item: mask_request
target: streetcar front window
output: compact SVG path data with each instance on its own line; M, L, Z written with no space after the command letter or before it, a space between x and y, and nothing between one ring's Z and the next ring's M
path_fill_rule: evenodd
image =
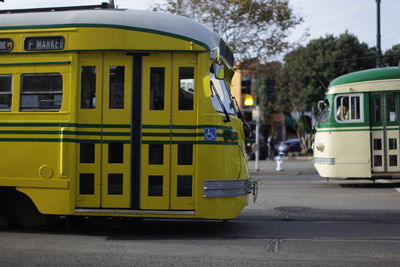
M319 106L320 111L320 115L319 116L317 119L317 121L316 125L318 125L320 123L324 123L328 121L329 115L329 103L326 99L325 101L321 102L322 104L320 108Z
M212 103L216 111L219 112L223 113L225 107L225 109L229 114L233 115L235 114L235 110L233 101L228 88L224 80L218 79L215 78L214 74L210 73L211 82L210 87L211 85L211 97ZM218 100L218 96L220 98L221 102Z

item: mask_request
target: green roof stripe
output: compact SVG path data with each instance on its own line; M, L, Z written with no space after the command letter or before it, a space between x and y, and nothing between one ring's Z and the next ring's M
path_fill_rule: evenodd
M142 141L142 144L186 144L205 145L238 145L238 142L234 141L235 142L217 141Z
M127 132L97 132L75 131L38 131L24 130L20 131L16 130L7 130L3 131L0 131L0 135L14 134L18 134L23 135L23 134L30 135L52 135L57 134L70 135L93 136L120 136L129 137L131 133ZM147 137L200 137L204 136L204 133L142 133L142 136ZM217 133L217 137L224 137L224 133Z
M72 62L70 61L55 61L51 62L24 62L6 63L0 63L0 66L11 66L28 65L39 65L56 64L69 64Z
M20 123L13 123L4 122L0 123L0 127L65 127L88 128L96 128L119 129L130 129L130 124L90 124L68 123L28 123L24 122ZM142 129L193 129L193 130L197 129L212 128L229 130L233 128L229 126L213 125L142 125Z
M95 143L99 144L104 143L119 143L130 144L130 140L103 140L83 139L61 138L0 138L0 142L29 142L50 143L48 142L55 143ZM183 144L206 145L238 145L238 142L234 141L233 142L217 141L173 141L169 140L167 141L142 141L141 144Z
M96 132L76 131L30 131L32 130L26 131L19 131L7 130L5 131L0 131L0 134L30 134L34 135L41 134L46 134L50 135L55 134L74 135L95 136L130 136L130 132Z

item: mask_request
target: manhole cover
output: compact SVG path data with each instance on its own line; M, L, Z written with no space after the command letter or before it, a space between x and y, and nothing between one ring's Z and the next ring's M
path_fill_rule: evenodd
M303 212L311 209L307 207L295 206L287 206L285 207L275 207L274 209L279 211L290 212Z

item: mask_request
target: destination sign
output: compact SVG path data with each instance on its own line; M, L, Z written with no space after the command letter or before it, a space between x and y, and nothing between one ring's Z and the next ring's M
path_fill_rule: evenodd
M29 51L46 50L60 50L64 49L64 37L62 36L49 36L47 37L29 37L25 39L24 46L25 50Z
M13 48L13 41L11 39L7 38L0 38L0 52L8 52L12 50Z

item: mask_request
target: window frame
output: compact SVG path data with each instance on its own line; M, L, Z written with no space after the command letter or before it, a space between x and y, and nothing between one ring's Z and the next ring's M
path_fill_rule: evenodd
M194 111L195 107L195 98L196 84L196 80L195 67L193 66L179 66L178 71L179 72L178 77L178 110L181 111ZM186 84L191 84L192 83L193 88L187 88ZM182 88L182 85L186 85L184 86ZM187 77L185 76L189 76L189 78ZM188 81L192 81L190 82L188 83Z
M0 77L10 77L11 79L10 88L9 92L4 92L0 91L0 95L10 95L10 103L9 108L1 108L0 106L0 112L8 112L12 111L13 93L13 82L14 84L13 78L13 74L0 74Z
M124 109L125 107L125 95L126 79L125 75L126 71L124 65L112 65L110 66L109 67L109 85L108 89L109 97L109 104L108 108L111 109ZM120 76L117 75L120 74Z
M97 105L96 101L97 87L97 65L84 65L80 66L80 78L79 76L80 82L80 109L85 110L95 110ZM91 74L94 76L84 76L84 74Z
M339 94L335 96L334 101L334 117L336 122L339 123L362 123L365 121L364 118L364 94L360 93L357 93L353 94ZM337 101L339 97L348 97L349 101L349 119L347 120L342 120L338 118L337 113L339 107ZM358 119L353 119L351 109L352 111L352 98L359 98L359 104L360 118ZM342 107L343 103L343 99L342 98L340 107Z
M52 72L44 73L46 72L42 72L38 73L22 73L20 76L20 98L19 111L22 112L59 112L62 108L63 103L64 83L64 78L62 73L60 72ZM59 76L61 79L61 86L60 91L24 91L24 77L31 76L36 76ZM60 105L58 108L40 108L40 104L37 108L27 108L22 106L23 99L24 98L22 97L28 95L50 95L54 96L59 95L61 96ZM57 102L53 98L53 103Z
M320 106L321 101L319 102L318 103L318 110L321 112L317 115L316 120L314 126L318 127L322 124L329 123L331 114L331 106L332 106L328 98L325 98L323 101L323 106L321 109Z
M150 67L149 70L150 76L149 99L149 110L154 111L161 111L165 110L165 106L166 86L165 87L166 79L166 68L164 67ZM159 85L163 85L161 86L159 88Z

